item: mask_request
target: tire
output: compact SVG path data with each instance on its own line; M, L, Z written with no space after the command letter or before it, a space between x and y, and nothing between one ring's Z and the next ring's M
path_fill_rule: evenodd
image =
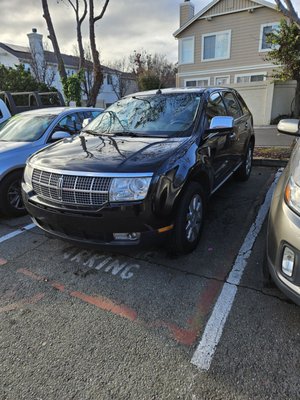
M253 157L253 151L254 147L253 142L250 142L247 148L247 150L245 154L243 163L235 173L235 177L240 181L247 181L249 178L251 174Z
M199 183L193 182L188 186L180 200L177 207L174 226L168 245L168 251L170 255L177 255L190 253L196 248L200 239L203 223L205 211L205 195L202 187Z
M15 171L6 176L0 184L0 209L2 214L9 217L14 217L21 216L27 213L23 203L21 192L21 182L23 174L23 171Z

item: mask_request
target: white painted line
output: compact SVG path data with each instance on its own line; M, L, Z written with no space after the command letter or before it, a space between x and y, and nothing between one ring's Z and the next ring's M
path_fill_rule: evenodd
M32 224L27 225L19 229L1 237L0 238L0 243L2 243L10 239L27 231L35 227L36 226L33 222Z
M274 189L282 172L281 168L276 174L274 180L267 193L264 202L261 206L255 221L252 225L247 235L239 252L233 267L227 280L224 284L223 288L219 296L206 326L202 337L192 358L191 362L200 369L205 370L209 370L216 348L221 338L224 326L234 301L237 292L237 288L240 282L253 246L257 236L261 229L264 221L269 209Z

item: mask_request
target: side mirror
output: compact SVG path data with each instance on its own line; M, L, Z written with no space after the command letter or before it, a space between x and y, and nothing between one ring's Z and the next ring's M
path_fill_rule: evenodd
M216 116L211 119L209 130L216 129L229 129L234 127L234 118L229 116Z
M277 128L280 133L296 136L300 137L300 123L299 119L283 119L278 123Z
M53 133L50 139L51 141L55 141L67 138L69 138L72 136L67 132L61 131L57 131Z
M229 116L217 116L212 118L209 128L205 130L205 137L210 136L208 135L214 134L214 137L218 135L223 136L229 133L233 133L234 123L234 118Z
M92 120L92 118L85 118L82 123L82 128L85 128Z

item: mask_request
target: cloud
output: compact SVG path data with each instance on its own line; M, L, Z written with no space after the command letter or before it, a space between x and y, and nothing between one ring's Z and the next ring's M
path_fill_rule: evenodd
M179 18L179 5L182 0L111 0L103 19L96 23L96 39L102 62L107 63L131 54L135 50L143 49L150 53L158 52L166 55L171 62L177 62L177 43L173 36L173 32L178 28ZM45 21L43 17L41 2L36 0L1 0L1 9L6 11L0 14L0 41L15 44L28 46L27 34L34 27L47 38L48 33ZM49 0L49 7L61 50L66 53L73 54L73 48L76 43L76 28L73 10L67 4L67 0L59 1ZM194 0L195 12L200 11L200 5L206 5L208 0ZM86 21L83 31L86 43L88 40L88 21ZM300 7L298 0L293 2L299 11ZM103 0L95 2L103 4ZM95 11L99 13L99 5ZM49 45L49 49L53 48Z

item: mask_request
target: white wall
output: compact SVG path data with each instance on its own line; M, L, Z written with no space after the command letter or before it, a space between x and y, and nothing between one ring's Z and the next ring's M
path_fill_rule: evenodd
M235 88L242 96L253 115L254 125L266 125L270 124L272 111L272 105L274 89L274 83L266 81L260 82L254 82L247 84L232 84L231 86Z
M14 66L19 64L19 59L6 51L7 50L0 48L0 64L2 64L6 67L10 67L13 68Z
M294 104L295 91L296 87L296 81L290 81L286 82L276 82L274 89L273 103L272 108L272 120L280 115L290 115L292 112Z

